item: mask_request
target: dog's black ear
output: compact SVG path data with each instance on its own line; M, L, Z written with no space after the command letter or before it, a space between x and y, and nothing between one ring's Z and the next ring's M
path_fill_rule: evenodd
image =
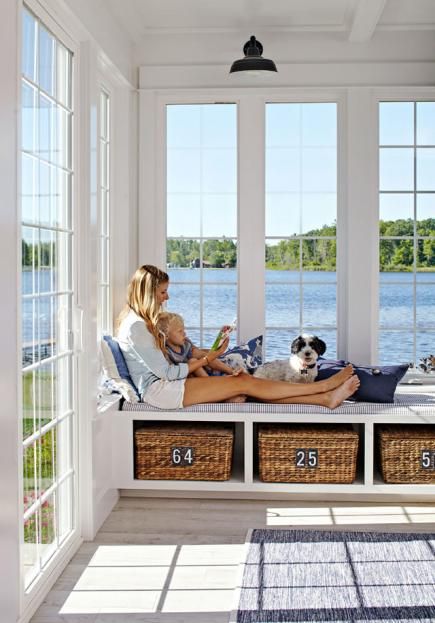
M322 340L316 336L315 335L312 342L312 346L317 353L321 356L325 353L326 349L326 343Z
M302 336L297 336L299 337L295 338L291 344L291 353L294 354L298 353L305 344L305 341Z

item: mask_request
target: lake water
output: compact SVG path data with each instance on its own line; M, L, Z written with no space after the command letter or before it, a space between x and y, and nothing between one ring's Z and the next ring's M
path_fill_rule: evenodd
M266 270L266 359L285 358L288 354L288 344L299 332L299 321L301 310L304 318L304 331L317 333L329 345L325 356L336 358L336 295L335 272L305 272L302 301L300 297L301 292L296 272ZM171 283L168 310L176 311L183 316L187 327L199 326L202 314L204 326L209 328L203 331L202 340L205 346L211 345L221 325L231 322L237 314L237 273L235 269L208 269L203 271L203 309L200 302L201 282L201 271L196 269L169 269ZM381 308L380 317L383 328L401 327L395 332L380 330L379 364L413 361L413 327L414 317L413 298L414 288L412 273L382 273L380 289ZM23 341L28 347L36 339L49 343L53 336L57 336L56 318L59 307L65 306L67 300L46 294L36 301L26 300L23 304ZM435 352L435 273L419 273L415 287L418 306L416 318L417 328L416 345L418 358ZM51 287L52 272L41 270L36 276L39 280L39 290L48 293ZM32 273L25 271L22 278L23 294L30 294L33 288ZM188 333L192 340L200 346L201 338L198 330L189 328ZM27 353L27 364L34 355ZM33 318L40 319L34 325ZM237 343L234 335L231 343ZM35 325L35 337L32 332Z
M336 358L336 272L305 272L302 298L298 272L273 270L266 270L266 359L288 357L288 344L299 332L299 320L302 312L303 328L306 332L319 334L328 346L325 356ZM235 269L207 269L203 271L204 309L200 308L200 287L201 271L196 269L168 269L171 281L168 309L180 313L185 318L186 326L199 326L202 313L204 326L213 327L213 330L204 330L202 338L205 345L211 344L215 337L217 329L223 324L229 323L237 314L237 273ZM414 286L412 273L380 273L380 314L381 328L379 336L379 363L383 364L414 361L414 338L413 334L414 312L413 302ZM416 339L417 359L435 352L435 273L418 273L415 287L418 306L416 315L417 331ZM189 328L189 334L195 343L200 343L199 332ZM401 330L390 331L393 327Z

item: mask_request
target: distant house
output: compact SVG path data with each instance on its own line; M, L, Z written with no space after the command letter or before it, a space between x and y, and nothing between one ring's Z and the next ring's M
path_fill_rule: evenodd
M201 262L200 258L196 258L191 261L191 268L200 268L201 264ZM202 262L202 267L206 268L210 268L211 267L211 263L204 260Z

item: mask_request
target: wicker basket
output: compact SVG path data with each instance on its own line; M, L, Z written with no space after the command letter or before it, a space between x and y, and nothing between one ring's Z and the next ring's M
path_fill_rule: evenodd
M258 437L260 480L267 482L328 483L352 483L355 478L359 437L357 432L353 430L351 425L311 425L287 424L285 425L260 425Z
M232 425L196 423L175 423L170 422L147 425L141 428L137 428L134 435L135 447L135 479L224 481L230 479L233 447L234 430Z
M382 476L386 483L406 483L410 484L419 483L435 483L435 426L427 425L408 426L404 425L388 426L377 426L378 453L380 460Z

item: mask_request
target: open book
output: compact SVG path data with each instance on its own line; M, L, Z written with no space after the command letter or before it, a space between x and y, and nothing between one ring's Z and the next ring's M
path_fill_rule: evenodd
M230 325L224 325L220 330L212 346L211 345L211 350L214 351L218 349L222 344L225 339L231 334L231 332L235 330L237 325L237 319L234 319Z

